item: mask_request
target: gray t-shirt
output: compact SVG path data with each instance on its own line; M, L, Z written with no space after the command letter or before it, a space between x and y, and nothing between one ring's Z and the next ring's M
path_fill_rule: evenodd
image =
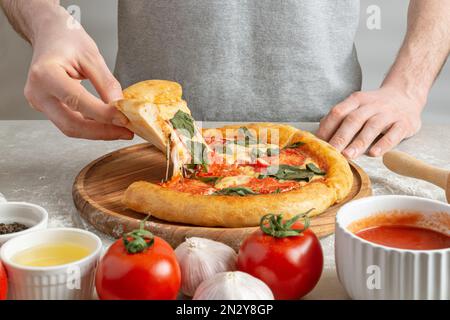
M354 39L359 19L359 0L151 0L119 0L119 48L116 66L116 74L124 87L144 79L166 79L179 82L184 87L184 96L196 120L246 121L317 121L328 112L331 107L361 87L361 72L354 46Z

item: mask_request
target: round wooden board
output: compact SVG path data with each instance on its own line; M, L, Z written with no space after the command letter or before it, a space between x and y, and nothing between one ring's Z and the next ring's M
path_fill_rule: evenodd
M97 229L102 232L117 238L124 233L139 227L139 222L147 215L127 209L121 202L122 195L128 186L135 181L142 180L153 182L159 182L164 176L166 163L163 154L149 143L145 143L121 149L106 155L92 162L81 171L74 182L73 191L73 197L75 205L80 215ZM250 233L254 231L255 227L245 228L221 228L201 227L167 222L151 217L146 224L146 229L163 238L174 247L183 242L185 238L194 236L207 238L223 242L237 250L242 240ZM345 203L351 200L371 195L371 189L369 177L362 169L353 163L350 163L354 177L354 183L350 194L344 201L331 207L322 214L312 218L311 225L314 232L320 237L328 236L334 232L336 211Z

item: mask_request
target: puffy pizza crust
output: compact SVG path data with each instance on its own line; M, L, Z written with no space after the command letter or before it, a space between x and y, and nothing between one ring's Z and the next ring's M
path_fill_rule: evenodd
M164 80L148 80L134 84L123 91L124 99L120 100L115 103L116 108L122 112L130 121L127 128L154 145L165 154L167 151L167 145L171 131L168 122L180 110L186 113L191 114L186 103L182 98L182 88L178 83Z
M283 214L287 218L313 209L308 216L314 216L323 212L332 205L341 201L349 194L353 181L353 176L347 160L334 148L309 133L287 125L267 123L255 123L251 124L227 126L217 129L207 129L202 132L204 136L210 134L215 130L224 132L228 129L237 129L243 126L253 130L258 135L267 135L267 142L273 141L271 131L266 129L274 129L279 130L279 144L281 148L287 145L300 141L305 143L313 158L327 165L327 174L324 179L311 182L302 188L282 193L274 194L243 196L194 195L165 188L155 184L143 181L136 182L129 186L123 197L123 203L129 208L168 221L203 226L240 227L258 226L261 217L268 213Z

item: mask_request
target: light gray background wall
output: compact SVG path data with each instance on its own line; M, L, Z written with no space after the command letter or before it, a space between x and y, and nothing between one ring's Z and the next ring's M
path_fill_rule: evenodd
M360 28L356 41L359 57L363 70L363 88L368 90L377 88L392 62L401 44L405 30L408 0L388 1L384 0L361 0L361 11ZM12 30L3 14L0 14L0 119L44 119L43 115L29 108L23 96L23 89L31 56L31 47L20 38ZM111 69L114 65L117 45L117 0L64 0L60 2L66 7L73 4L78 5L81 9L81 21L84 27L97 43ZM450 123L450 63L447 63L433 89L429 98L427 107L424 114L425 122ZM381 10L381 30L370 30L366 27L367 7L373 4L380 6Z

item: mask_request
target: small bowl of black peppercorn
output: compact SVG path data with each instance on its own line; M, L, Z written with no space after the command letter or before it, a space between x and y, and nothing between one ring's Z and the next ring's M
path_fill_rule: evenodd
M43 208L37 205L25 202L8 202L1 193L0 196L0 246L10 239L23 234L37 230L47 228L48 218L48 212Z

